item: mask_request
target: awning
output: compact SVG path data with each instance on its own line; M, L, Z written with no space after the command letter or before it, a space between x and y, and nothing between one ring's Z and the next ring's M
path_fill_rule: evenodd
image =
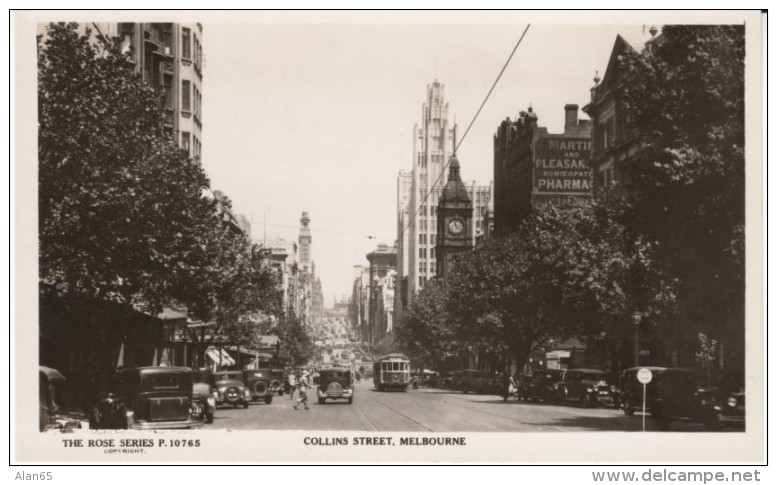
M218 348L213 347L209 347L206 351L206 356L213 362L220 365L224 365L228 366L235 365L235 361L225 350Z

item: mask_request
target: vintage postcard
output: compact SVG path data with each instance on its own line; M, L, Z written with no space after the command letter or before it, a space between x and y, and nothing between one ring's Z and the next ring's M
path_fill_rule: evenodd
M760 11L627 12L457 11L12 11L12 462L20 464L387 463L592 463L759 464L765 462L765 329L763 216L763 22Z

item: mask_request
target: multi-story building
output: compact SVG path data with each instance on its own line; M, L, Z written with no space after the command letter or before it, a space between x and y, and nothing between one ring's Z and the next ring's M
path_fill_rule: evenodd
M200 159L202 152L202 140L203 70L204 66L203 45L203 26L199 23L180 23L89 22L80 25L80 31L90 29L96 41L108 41L117 37L121 39L121 49L135 65L136 70L148 84L164 92L165 113L164 130L193 158Z
M350 321L362 342L367 342L369 333L368 330L369 312L370 292L370 275L369 268L358 265L354 265L354 279L352 295L350 305Z
M310 218L307 212L303 212L300 220L299 245L299 267L301 272L310 272L312 268L311 264L312 260L311 248L312 242L312 234L309 226Z
M494 136L494 232L503 234L516 231L523 220L534 208L549 204L563 206L588 203L592 193L592 175L588 160L591 148L591 121L578 119L578 105L569 103L565 108L565 121L564 132L560 134L549 134L547 128L537 126L538 119L532 108L520 113L519 118L513 121L508 118L502 122Z
M387 322L383 319L386 295L386 291L391 286L391 298L393 302L393 283L387 283L388 273L396 268L396 246L390 248L387 244L379 244L377 249L367 254L367 258L369 262L369 273L370 291L368 320L367 341L374 344L385 337L388 332ZM393 308L390 313L393 315Z
M439 198L447 181L446 166L453 155L456 145L456 125L448 116L449 105L445 102L443 85L436 80L427 87L427 98L422 107L422 123L414 125L413 156L413 167L411 173L401 172L398 179L398 228L397 285L400 297L396 299L398 307L395 317L411 304L413 296L426 282L437 274L435 253L437 228L437 210ZM491 191L490 186L478 186L473 183L470 187L470 196L481 205L474 207L482 228L482 217L486 214ZM486 198L477 194L489 194ZM474 244L475 232L472 236Z

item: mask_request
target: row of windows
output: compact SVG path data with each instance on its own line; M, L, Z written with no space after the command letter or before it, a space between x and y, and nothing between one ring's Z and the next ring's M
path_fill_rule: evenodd
M428 240L428 243L435 246L436 242L436 234L419 234L419 244L426 244Z
M193 59L196 66L201 66L202 62L202 48L196 34L192 35L190 28L182 28L182 58L187 59ZM193 49L192 46L192 37L193 39Z
M182 102L181 109L184 111L192 111L192 99L193 97L194 110L194 114L201 119L201 115L202 93L198 90L197 85L193 86L193 94L192 91L192 85L190 80L182 80L181 93Z
M433 260L429 261L428 266L431 275L432 275L436 273L436 260ZM419 264L419 272L424 275L427 271L427 262L423 261L422 260Z
M193 158L199 158L201 155L201 143L195 134L193 137L189 132L182 132L181 147Z
M434 259L436 257L435 254L435 249L434 247L428 248L428 252L427 253L427 248L421 247L423 248L419 248L419 257L422 258L426 258L428 253L430 258Z

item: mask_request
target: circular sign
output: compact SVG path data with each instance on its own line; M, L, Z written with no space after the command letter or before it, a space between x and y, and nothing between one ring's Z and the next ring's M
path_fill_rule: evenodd
M637 373L637 379L640 383L645 384L649 384L652 380L652 373L649 369L645 368L641 368Z

